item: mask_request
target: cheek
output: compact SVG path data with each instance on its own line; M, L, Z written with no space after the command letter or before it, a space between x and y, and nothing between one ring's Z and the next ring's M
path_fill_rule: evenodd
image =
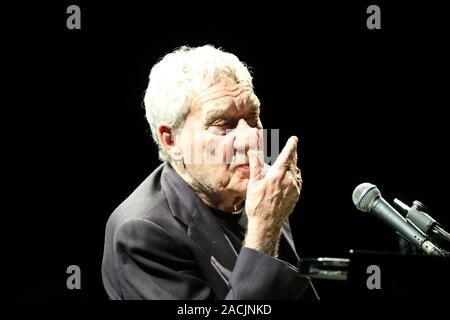
M225 135L222 140L221 143L221 151L225 158L225 160L227 164L231 164L233 162L233 158L235 153L234 144L234 135L229 133L230 134Z
M196 163L200 161L198 155L195 154L198 153L199 148L198 147L198 141L196 141L196 139L195 135L190 132L186 131L185 131L183 136L181 138L180 136L179 144L178 144L182 151L185 163L190 164Z
M227 135L223 136L207 134L202 138L202 150L203 154L210 156L214 156L218 162L214 162L217 164L224 164L224 163L228 164L230 162L226 160L232 158L226 155L228 154L233 155L233 146L232 139Z

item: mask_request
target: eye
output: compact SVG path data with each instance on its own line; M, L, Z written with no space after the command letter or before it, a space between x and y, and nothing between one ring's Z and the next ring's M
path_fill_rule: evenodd
M228 122L224 120L217 120L219 121L215 121L213 124L213 126L223 127L228 126Z
M222 135L226 133L227 129L229 129L230 124L228 121L221 119L220 119L213 121L210 125L210 129L211 127L214 133Z
M257 117L248 117L250 118L246 118L245 120L249 126L259 128L260 126L259 118Z

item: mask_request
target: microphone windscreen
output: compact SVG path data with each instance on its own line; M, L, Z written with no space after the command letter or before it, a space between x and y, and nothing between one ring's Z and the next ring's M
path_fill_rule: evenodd
M376 198L380 196L380 192L376 186L370 183L362 183L356 187L353 193L352 198L353 202L358 210L365 212L369 212L372 203Z

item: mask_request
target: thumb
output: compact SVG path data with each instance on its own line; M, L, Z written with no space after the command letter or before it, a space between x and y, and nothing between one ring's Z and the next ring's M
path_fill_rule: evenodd
M250 177L250 181L257 181L262 179L263 177L263 168L264 168L262 159L261 158L258 153L254 150L250 150L248 151L249 161Z

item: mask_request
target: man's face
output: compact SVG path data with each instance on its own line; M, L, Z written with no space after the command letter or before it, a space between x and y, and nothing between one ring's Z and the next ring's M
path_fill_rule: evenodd
M213 85L202 91L194 97L190 111L187 116L184 126L177 142L182 149L187 173L194 186L216 198L218 202L223 201L229 201L229 198L237 197L241 200L245 199L249 175L249 163L247 153L248 149L262 150L262 144L261 131L262 127L259 117L259 109L256 105L252 91L247 87L227 77L221 77Z

